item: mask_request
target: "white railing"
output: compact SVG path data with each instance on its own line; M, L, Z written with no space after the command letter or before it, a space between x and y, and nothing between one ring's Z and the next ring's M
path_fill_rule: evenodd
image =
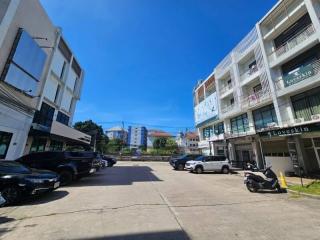
M303 81L312 77L319 74L320 70L320 60L317 60L305 66L301 67L295 71L285 76L281 76L278 80L275 81L275 83L277 90L280 90Z
M258 39L258 36L257 31L255 26L241 41L234 49L233 51L237 54L238 57L245 53Z
M257 66L258 65L255 65L249 69L245 72L240 75L240 80L243 81L253 75L260 70L259 69Z
M244 109L250 108L259 105L260 103L264 103L266 101L271 99L271 95L269 91L261 90L257 92L249 95L242 98L242 102L241 107Z
M231 105L227 105L223 106L221 110L222 110L222 113L226 113L233 110L235 108L235 104L229 104Z
M232 84L223 84L220 89L220 91L221 95L225 93L233 88Z
M295 47L306 40L307 39L316 32L315 31L313 24L310 24L300 31L298 32L287 41L270 54L271 60L275 59L275 57L278 57L282 55Z

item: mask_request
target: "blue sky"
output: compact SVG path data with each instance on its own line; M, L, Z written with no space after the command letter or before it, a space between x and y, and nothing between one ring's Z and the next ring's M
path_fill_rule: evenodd
M70 0L66 1L50 0L40 0L54 24L62 27L64 36L74 52L85 71L85 80L81 100L78 104L75 115L74 121L91 119L99 123L105 128L120 124L120 121L125 121L126 125L133 123L143 123L149 128L161 128L174 133L194 126L192 95L192 89L198 80L206 78L229 51L252 29L254 25L277 1L273 0L264 1L250 0L226 0L222 1L210 0Z

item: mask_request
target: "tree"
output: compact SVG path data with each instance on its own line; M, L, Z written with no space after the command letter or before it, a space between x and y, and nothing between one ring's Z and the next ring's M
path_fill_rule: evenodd
M156 138L153 142L153 148L156 149L161 149L165 148L166 143L167 139L163 137L158 137L160 138Z
M96 146L96 151L103 152L105 146L109 141L108 137L104 134L102 126L101 126L97 124L91 120L87 120L85 121L81 121L77 122L74 124L74 128L78 130L91 136L91 146L97 145Z
M168 138L166 141L165 147L167 151L168 150L174 151L178 149L178 146L175 140L171 138Z
M112 153L117 152L119 152L125 145L126 144L122 141L124 140L118 139L112 139L112 141L111 139L107 145L106 144L106 149L107 151Z

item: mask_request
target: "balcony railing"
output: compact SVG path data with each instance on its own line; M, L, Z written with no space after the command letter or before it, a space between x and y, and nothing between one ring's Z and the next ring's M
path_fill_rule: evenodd
M222 107L222 113L226 113L233 110L235 108L235 104L229 104L231 105L226 105Z
M310 24L300 31L298 32L287 41L279 47L273 52L271 53L269 57L271 57L272 60L284 54L298 45L303 42L315 33L315 30L313 24Z
M320 70L320 60L317 60L305 66L300 67L300 68L295 71L288 74L279 78L275 83L278 90L294 85L300 82L319 74Z
M233 86L231 85L233 84L225 84L223 85L222 85L220 89L220 93L223 94L230 90L230 88L231 90Z
M249 95L250 96L245 96L242 98L242 102L241 107L245 109L253 107L259 105L259 104L264 102L270 99L271 97L271 95L269 91L263 90L261 90L257 92Z
M245 72L241 74L240 79L242 81L246 80L248 78L253 75L260 70L259 69L257 66L258 65L255 65L249 69Z

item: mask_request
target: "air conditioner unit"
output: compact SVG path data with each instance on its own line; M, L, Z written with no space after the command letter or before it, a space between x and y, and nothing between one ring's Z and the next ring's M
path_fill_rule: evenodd
M311 115L311 119L315 121L316 120L320 120L320 114L314 114L316 115Z
M304 118L296 118L298 119L294 119L294 123L298 124L299 123L303 123L304 122Z
M269 128L273 128L278 127L277 123L275 122L270 122L272 123L268 123L267 126Z

